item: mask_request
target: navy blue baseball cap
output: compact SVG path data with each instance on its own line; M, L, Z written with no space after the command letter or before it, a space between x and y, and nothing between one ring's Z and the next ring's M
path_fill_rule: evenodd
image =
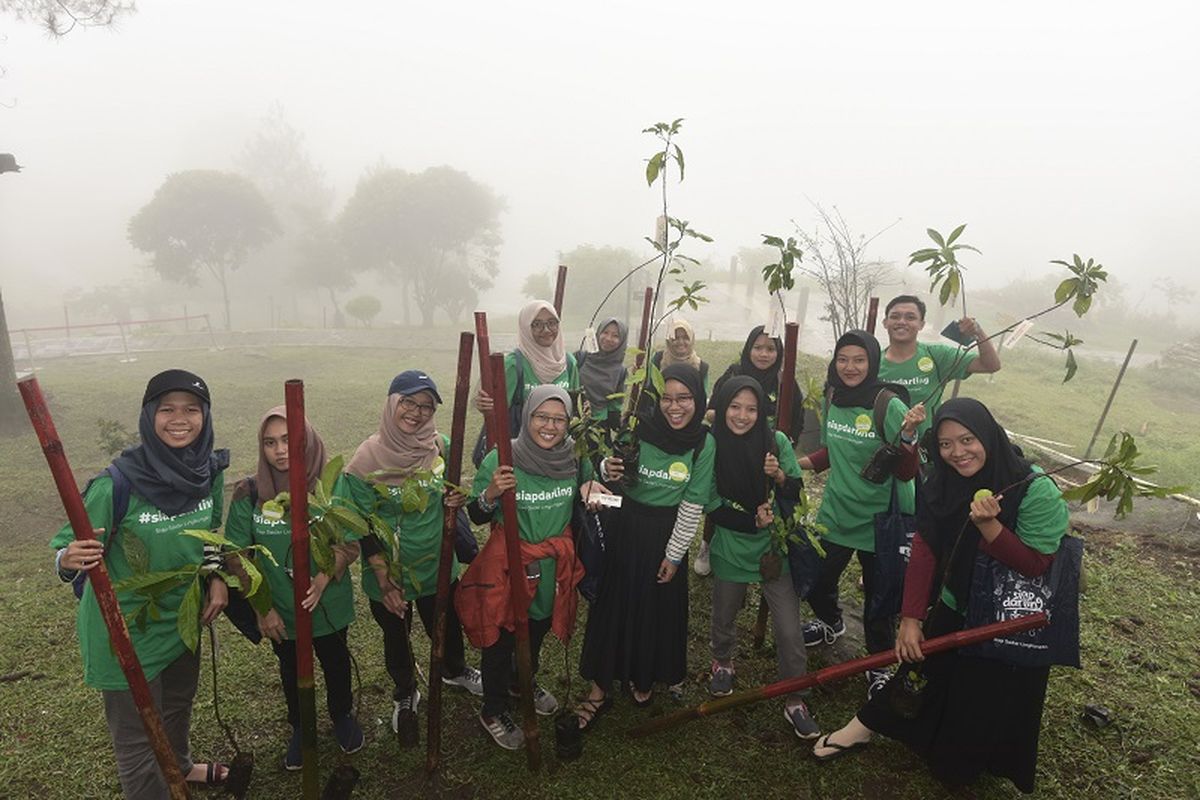
M409 396L423 390L429 391L438 403L442 404L442 399L439 394L435 382L425 373L418 370L407 370L397 375L391 383L388 394L399 394L405 396Z

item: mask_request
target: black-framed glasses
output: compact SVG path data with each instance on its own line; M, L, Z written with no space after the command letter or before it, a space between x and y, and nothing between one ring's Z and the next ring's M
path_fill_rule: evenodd
M419 403L407 397L402 397L399 402L400 407L407 412L416 412L424 416L432 416L436 410L436 405L427 403Z

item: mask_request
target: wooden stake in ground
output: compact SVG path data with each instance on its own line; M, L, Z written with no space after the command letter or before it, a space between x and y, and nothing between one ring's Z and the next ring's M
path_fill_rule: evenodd
M710 716L767 699L795 693L815 685L832 683L871 669L882 669L899 661L893 649L825 668L816 672L766 685L702 703L698 706L663 715L637 726L629 731L629 737L638 738L671 729L692 720ZM1011 620L956 632L922 642L921 650L926 656L983 642L1005 635L1009 635L1043 627L1050 622L1044 611Z
M310 587L310 564L307 496L308 492L307 477L303 466L306 462L306 436L303 380L293 379L285 383L289 458L289 464L297 466L289 471L293 587L295 618L297 680L302 749L302 795L305 800L318 800L319 782L312 630L312 614L302 606Z
M103 559L87 574L103 619L108 629L110 642L129 687L150 744L168 787L172 800L187 800L189 793L186 782L161 722L109 577L105 563ZM31 376L18 382L18 389L38 438L75 536L76 540L95 540L96 536L86 512L84 504L48 408L36 378Z
M874 335L875 331L878 313L879 301L879 297L870 297L867 318L865 323L865 327L868 333Z
M486 312L476 311L474 315L480 372L480 389L494 397L491 381L490 340ZM495 447L496 433L494 426L494 414L484 414L484 423L486 442Z
M778 393L776 411L776 429L790 437L792 417L792 404L794 400L794 393L799 325L795 322L788 322L785 327L785 335L783 361ZM757 618L753 631L753 645L756 650L764 645L769 609L764 595L760 595L760 600Z
M561 321L566 281L568 268L564 265L559 265L557 269L556 286L554 296L553 305L556 314Z
M510 490L500 495L510 586L510 602L513 615L523 732L529 769L534 772L540 768L540 741L533 696L532 660L528 626L528 609L531 599L520 551L520 539L515 494ZM502 354L494 354L489 357L491 364L491 384L489 390L495 404L492 415L498 454L498 466L512 466L511 440L509 430L507 395Z
M648 341L650 326L650 320L653 302L653 288L647 287L644 294L643 310L635 360L634 371L640 370L647 359ZM645 379L631 386L629 392L629 402L626 413L626 418L636 412L639 392Z
M427 711L427 750L426 771L431 774L438 769L440 760L442 701L442 672L445 648L445 636L456 531L457 511L444 504L443 509L444 516L435 608L435 618L431 649L429 681L429 701ZM461 332L460 337L450 438L450 447L445 465L444 480L450 484L460 484L466 413L469 402L471 364L475 336L468 332Z

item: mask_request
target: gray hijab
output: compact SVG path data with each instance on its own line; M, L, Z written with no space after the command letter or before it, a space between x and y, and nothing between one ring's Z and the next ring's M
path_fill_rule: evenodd
M566 391L554 385L544 384L533 388L522 409L522 426L517 438L512 440L512 451L514 466L527 473L557 479L572 477L577 474L577 463L574 451L574 440L567 435L559 444L549 449L542 448L534 440L530 425L531 416L548 400L557 400L561 402L568 418L572 412L572 403Z
M613 322L617 325L620 341L617 347L611 352L598 351L593 353L587 353L580 363L580 382L589 402L594 409L606 407L608 401L608 395L622 392L624 388L621 382L624 376L624 362L628 333L628 329L625 323L613 317L608 317L596 329L597 335Z

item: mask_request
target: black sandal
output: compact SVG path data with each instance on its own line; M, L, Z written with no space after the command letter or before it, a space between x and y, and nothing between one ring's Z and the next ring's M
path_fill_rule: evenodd
M607 694L600 700L584 699L576 706L575 713L581 731L586 732L592 730L600 717L612 707L612 697Z
M842 745L829 741L830 734L825 734L814 746L813 755L816 760L822 762L837 759L869 744L870 740L863 740L847 745ZM832 749L834 752L821 756L816 755L816 749Z
M205 777L199 781L190 781L198 786L220 786L226 783L229 773L229 767L224 763L217 761L213 761L206 764L206 768Z

